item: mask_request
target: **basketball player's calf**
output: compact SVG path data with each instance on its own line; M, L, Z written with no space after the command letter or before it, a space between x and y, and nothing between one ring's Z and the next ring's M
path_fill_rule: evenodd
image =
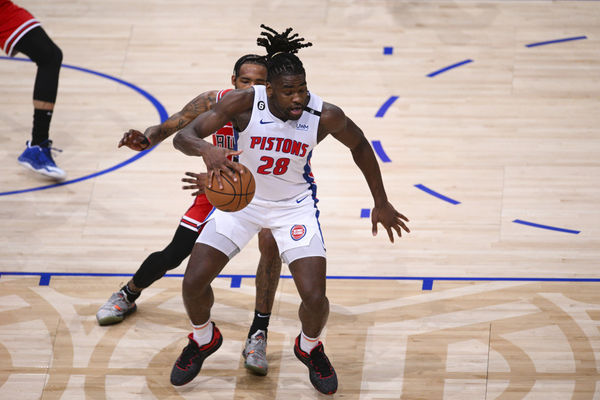
M259 375L266 375L268 371L268 362L266 354L268 327L275 294L278 284L280 276L282 262L279 256L278 246L269 229L262 229L258 234L258 244L261 255L256 275L256 308L254 314L254 319L249 331L245 346L242 353L245 360L244 367L253 372Z

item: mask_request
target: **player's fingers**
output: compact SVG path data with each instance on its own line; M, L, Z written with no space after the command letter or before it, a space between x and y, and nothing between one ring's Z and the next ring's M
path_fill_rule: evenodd
M237 182L237 177L235 171L240 172L237 166L231 165L231 166L228 164L224 171L225 174L229 177L235 182ZM233 164L238 164L236 163L230 163Z
M410 233L410 229L405 225L407 224L403 224L405 223L401 221L397 221L399 226L403 228L407 233Z
M208 185L207 183L208 188L211 188L212 186L213 179L214 175L214 171L212 170L211 169L208 173Z
M243 174L244 172L244 166L241 164L237 162L232 162L231 160L228 164L228 167L233 170L237 171L238 173Z
M396 231L399 237L402 237L402 230L399 225L394 225L393 227Z
M372 221L372 235L375 236L377 235L377 223L376 221Z
M387 227L386 230L388 234L388 236L391 242L394 243L394 238L392 229L389 227Z
M219 190L223 190L224 186L223 186L221 173L216 173L216 179L218 186Z
M198 196L196 195L200 194L202 193L200 191L197 191L190 194L193 196Z

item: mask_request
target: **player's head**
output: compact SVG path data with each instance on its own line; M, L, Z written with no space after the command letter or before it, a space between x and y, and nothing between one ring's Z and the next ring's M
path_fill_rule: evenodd
M267 52L266 60L268 73L266 86L269 99L269 105L281 118L295 120L299 119L309 99L306 81L306 75L302 63L298 57L293 54L302 48L312 46L311 42L303 43L304 38L299 38L297 33L289 36L293 28L289 28L280 34L271 28L261 24L261 27L265 29L257 40L258 45L266 48Z
M247 54L238 59L234 66L233 74L231 78L232 85L237 89L245 89L256 84L265 85L267 76L267 70L265 57L253 54Z

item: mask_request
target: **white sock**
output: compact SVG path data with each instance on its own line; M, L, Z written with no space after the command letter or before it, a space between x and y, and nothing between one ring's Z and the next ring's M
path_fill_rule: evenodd
M305 335L304 332L301 332L300 339L300 349L305 352L310 354L313 348L317 346L319 342L319 336L315 337L317 338L312 338Z
M205 323L200 325L196 325L192 324L193 330L193 337L199 346L209 343L212 339L213 330L212 328L213 326L210 319Z

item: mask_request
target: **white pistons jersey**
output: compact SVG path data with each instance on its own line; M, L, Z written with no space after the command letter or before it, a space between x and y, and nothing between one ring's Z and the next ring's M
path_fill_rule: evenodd
M283 121L276 117L269 111L267 95L265 86L254 85L254 102L251 118L245 130L239 133L236 149L244 151L239 156L239 161L251 170L256 181L255 197L271 201L279 201L294 198L310 189L314 191L312 174L310 167L310 159L312 150L317 143L317 134L321 111L323 102L321 98L311 93L309 103L298 120Z

